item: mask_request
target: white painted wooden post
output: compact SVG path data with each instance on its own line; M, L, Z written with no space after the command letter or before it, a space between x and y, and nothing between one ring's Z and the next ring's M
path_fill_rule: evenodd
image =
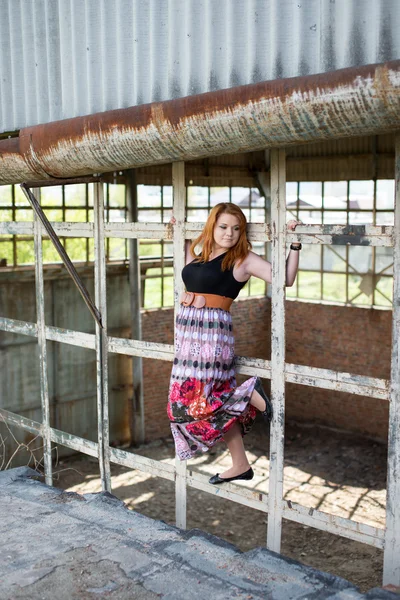
M131 319L131 338L137 340L142 340L141 313L141 278L139 254L139 239L129 239L129 246L130 250L129 257L129 277L130 297ZM132 442L135 444L143 444L145 439L144 397L143 382L143 361L141 356L132 356L132 374L133 386L131 420L130 426ZM136 180L136 174L134 170L128 171L127 192L129 221L137 223L138 219L137 185Z
M400 587L400 351L399 347L400 327L400 135L397 134L395 144L395 191L393 265L393 302L392 325L392 348L389 423L388 454L386 526L385 539L383 584L392 584Z
M276 552L280 552L281 541L283 482L284 452L285 403L285 301L286 267L286 186L285 151L273 149L271 153L271 211L272 277L271 370L271 398L273 405L273 419L271 423L269 498L267 548Z
M40 367L40 383L42 414L42 432L45 475L45 480L47 485L52 485L52 468L49 401L48 386L47 355L44 296L43 256L42 245L42 224L35 212L34 221L34 239L35 261L36 308L39 355ZM40 188L36 188L33 192L37 200L40 201Z
M181 276L182 270L185 264L185 166L184 162L174 162L172 166L173 198L173 214L176 220L174 228L173 250L174 258L174 319L176 319L180 306L179 298L184 288ZM186 507L187 489L186 485L187 469L187 465L186 461L182 461L176 456L175 462L176 476L176 525L181 528L186 529Z
M102 329L96 321L96 355L97 377L97 404L98 426L98 454L102 487L103 491L111 491L110 457L109 438L108 395L108 347L107 324L106 285L106 270L104 224L104 200L103 183L94 183L94 243L95 265L95 303L101 315Z

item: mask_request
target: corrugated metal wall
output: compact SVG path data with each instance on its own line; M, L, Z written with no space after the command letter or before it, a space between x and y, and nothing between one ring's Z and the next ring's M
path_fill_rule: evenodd
M0 60L0 132L11 131L25 126L117 108L170 99L259 81L328 71L345 67L392 60L400 57L400 0L0 0L1 45Z

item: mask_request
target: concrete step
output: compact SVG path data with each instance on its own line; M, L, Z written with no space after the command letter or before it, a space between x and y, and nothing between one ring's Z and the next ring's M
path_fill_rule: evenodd
M399 600L399 596L381 589L371 590L365 595L346 580L317 570L262 548L243 553L236 547L216 537L196 529L185 531L127 509L124 503L108 493L80 495L45 486L37 472L25 467L0 472L0 599L17 600L21 598L69 600L79 598L145 599L162 598L166 600L218 600L222 599L317 600ZM255 510L253 528L259 515Z

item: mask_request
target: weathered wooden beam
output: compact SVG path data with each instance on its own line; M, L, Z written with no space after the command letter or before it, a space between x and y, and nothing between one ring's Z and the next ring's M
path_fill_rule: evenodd
M143 361L141 356L132 356L132 373L133 395L130 401L130 409L129 421L132 444L143 444L145 439L145 416L144 401L143 378ZM131 311L130 317L131 325L131 339L142 341L141 304L141 273L139 253L139 245L137 239L130 239L129 268L130 307ZM127 175L127 199L129 220L133 223L137 224L138 218L138 200L136 178L136 174L134 170L130 170Z
M94 183L94 243L95 265L95 301L99 311L100 322L96 321L96 357L97 393L98 439L99 463L103 491L111 491L111 481L109 448L108 385L108 345L107 322L106 281L106 270L104 224L104 207L103 184Z
M271 150L271 215L272 253L271 340L271 399L273 406L273 418L271 424L270 453L270 464L267 547L272 551L280 552L281 542L283 483L285 408L285 300L286 278L286 173L285 150Z
M400 349L399 345L400 335L400 133L396 136L395 147L396 152L395 165L395 205L394 214L395 224L393 256L393 299L391 373L389 420L387 485L386 529L385 542L383 583L400 586Z
M174 322L176 322L176 318L180 308L180 298L181 294L184 289L181 273L185 263L185 198L186 194L185 181L185 166L184 162L174 162L172 166L173 198L173 214L176 220L174 227L173 236L174 272ZM175 462L176 478L176 525L181 528L186 529L186 512L187 492L186 488L187 466L187 461L181 461L176 454Z
M42 421L43 451L44 460L45 478L46 484L51 486L53 482L52 473L52 465L50 429L50 414L49 403L48 380L47 346L45 328L44 286L43 265L42 236L41 225L38 214L34 214L34 240L35 262L36 313L37 317L37 333L39 352L40 397L41 395ZM35 190L34 198L38 203L40 196L40 190Z

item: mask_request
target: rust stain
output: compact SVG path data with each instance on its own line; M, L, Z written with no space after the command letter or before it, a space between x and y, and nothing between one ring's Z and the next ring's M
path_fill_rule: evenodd
M19 138L0 141L0 183L78 176L121 169L203 157L218 154L248 151L317 140L388 131L400 126L400 113L398 109L399 90L389 72L400 72L400 60L379 65L370 65L321 74L258 83L162 102L109 111L26 128L20 131ZM10 174L10 164L15 166ZM22 179L18 179L19 169Z

